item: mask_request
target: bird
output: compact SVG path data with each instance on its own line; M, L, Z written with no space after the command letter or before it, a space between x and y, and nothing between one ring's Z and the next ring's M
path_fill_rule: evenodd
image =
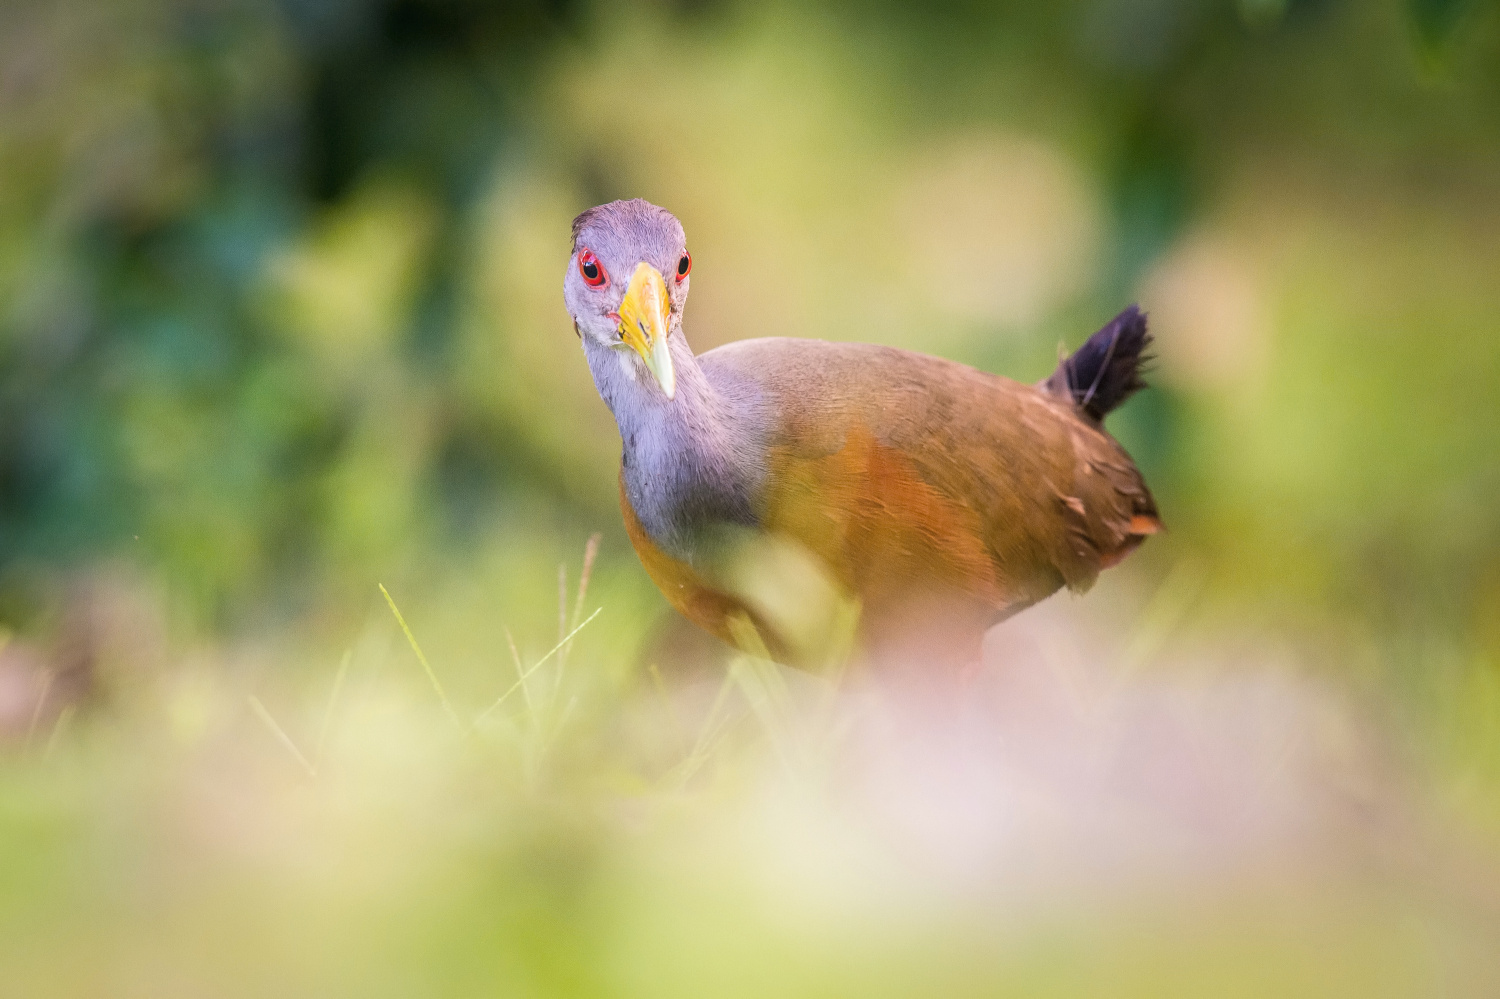
M563 296L597 390L615 419L623 445L618 489L625 530L646 572L676 611L725 643L812 670L826 663L829 619L809 612L810 594L830 594L835 607L855 608L851 647L871 660L928 669L927 662L974 662L987 629L1065 587L1080 592L1163 527L1154 499L1134 461L1104 427L1104 417L1142 387L1150 339L1146 316L1134 305L1123 310L1039 383L1026 384L941 358L880 345L773 336L735 341L695 355L682 329L693 266L683 227L672 213L640 198L591 207L575 218Z

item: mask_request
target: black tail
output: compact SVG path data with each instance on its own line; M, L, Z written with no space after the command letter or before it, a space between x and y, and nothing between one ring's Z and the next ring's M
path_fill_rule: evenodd
M1147 316L1133 303L1097 332L1073 354L1061 362L1056 370L1043 384L1045 388L1070 400L1095 421L1100 421L1135 392L1147 386L1141 376L1150 357L1145 352L1153 340L1147 329Z

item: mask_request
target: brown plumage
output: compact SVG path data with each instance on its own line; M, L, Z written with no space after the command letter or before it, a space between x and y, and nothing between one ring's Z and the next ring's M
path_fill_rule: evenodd
M867 651L947 658L973 656L985 628L1065 586L1081 591L1161 526L1152 497L1127 453L1102 429L1101 417L1137 388L1141 352L1148 342L1143 315L1128 309L1040 386L1025 385L935 357L871 345L777 338L738 341L694 358L679 329L687 282L668 288L658 275L685 257L675 219L640 201L609 213L610 229L581 220L569 280L586 252L611 275L593 308L609 322L590 325L591 285L568 301L584 338L596 381L620 424L625 443L620 492L626 527L648 573L679 612L725 641L744 641L746 621L778 659L805 665L818 658L804 636L787 634L735 567L766 542L796 545L838 591L861 602L860 637Z

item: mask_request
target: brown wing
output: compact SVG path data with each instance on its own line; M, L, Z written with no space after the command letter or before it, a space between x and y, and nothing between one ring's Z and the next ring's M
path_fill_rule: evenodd
M1159 527L1153 501L1134 464L1114 440L1047 392L940 359L869 345L781 339L742 341L703 355L705 371L725 370L760 385L767 398L765 487L758 506L766 528L794 538L822 559L842 583L869 604L898 604L914 591L948 592L985 606L991 618L1034 603L1064 585L1080 590Z

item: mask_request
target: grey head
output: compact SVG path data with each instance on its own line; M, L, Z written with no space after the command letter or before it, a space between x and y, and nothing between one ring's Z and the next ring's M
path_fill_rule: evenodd
M681 341L682 314L689 288L691 264L681 223L669 212L640 198L613 202L589 209L573 220L573 243L564 283L564 300L598 378L610 365L607 354L616 354L615 365L631 380L669 400L676 394L676 370L673 362L674 340Z
M706 540L727 527L741 527L755 523L749 499L759 480L758 441L763 420L751 386L711 383L681 333L683 310L689 289L691 264L682 227L672 213L638 198L606 204L587 210L574 221L572 251L565 276L564 297L600 394L613 413L622 438L622 483L628 504L657 545L677 558L694 562L721 544Z

